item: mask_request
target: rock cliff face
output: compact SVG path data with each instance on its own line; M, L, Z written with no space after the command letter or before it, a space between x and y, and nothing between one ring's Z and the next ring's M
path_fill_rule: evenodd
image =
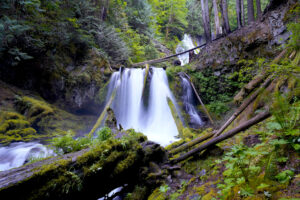
M271 11L264 14L261 19L256 21L249 25L233 32L226 37L213 42L202 49L200 54L194 59L197 63L197 69L211 67L218 71L219 70L224 71L229 69L223 66L232 66L236 65L238 60L243 59L252 59L259 56L270 57L274 56L274 47L285 43L290 34L287 30L285 24L285 17L289 7L284 4L284 1L275 1L269 5L266 10Z
M80 64L76 64L72 63L68 65L65 63L59 63L59 61L49 61L45 58L43 63L34 63L33 61L23 62L20 66L12 67L8 67L0 64L0 79L8 83L23 89L35 91L39 93L44 99L51 103L53 103L70 112L77 114L92 114L97 115L101 109L101 101L106 97L99 97L100 88L104 87L110 76L111 72L108 63L101 59L99 55L95 55L95 53L91 52L88 59Z

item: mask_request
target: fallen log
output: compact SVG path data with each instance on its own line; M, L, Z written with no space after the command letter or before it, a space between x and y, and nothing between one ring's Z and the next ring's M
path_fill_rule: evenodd
M166 152L157 144L147 141L139 145L138 138L127 141L125 146L121 141L110 139L92 149L87 149L57 157L51 158L7 171L0 172L0 197L5 199L42 200L68 200L97 199L104 196L114 189L126 184L130 185L143 184L149 188L150 179L159 179L158 175L157 177L148 175L152 170L149 163L154 163L158 164L165 162Z
M202 107L209 119L212 124L214 124L214 122L211 117L209 113L201 99L193 83L188 75L184 72L183 73L188 79L191 85L193 90L196 95L196 96Z
M246 109L248 105L254 101L261 91L262 91L271 83L272 79L272 77L270 77L265 80L265 81L261 86L261 87L254 92L238 109L226 122L215 134L215 137L219 136L234 120L238 117L240 113L241 113Z
M171 164L175 164L180 162L204 150L211 146L216 144L237 134L262 121L272 115L270 113L269 111L264 111L266 112L261 113L256 116L245 122L233 129L225 133L220 136L216 137L212 139L200 146L188 152L177 158L170 161Z
M171 156L176 154L187 149L192 147L197 144L202 142L210 138L215 134L211 133L208 133L206 134L201 136L191 141L181 145L178 147L168 152Z

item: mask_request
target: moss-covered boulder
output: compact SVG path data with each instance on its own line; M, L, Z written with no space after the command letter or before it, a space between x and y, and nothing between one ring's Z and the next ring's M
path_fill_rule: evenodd
M133 136L120 139L111 138L90 149L85 149L79 152L67 154L63 156L49 159L4 172L0 172L0 196L6 196L12 199L83 199L97 199L107 194L112 190L116 188L127 184L131 186L138 185L142 188L151 188L152 181L148 181L153 177L153 166L159 166L166 158L166 153L160 146L154 143L145 141L141 144L137 141L141 140ZM154 178L158 179L158 175ZM145 195L148 192L144 191Z
M36 138L37 134L36 130L31 127L30 126L30 122L26 120L24 116L20 115L19 113L2 111L1 113L0 111L0 143L8 143L14 141L27 141Z

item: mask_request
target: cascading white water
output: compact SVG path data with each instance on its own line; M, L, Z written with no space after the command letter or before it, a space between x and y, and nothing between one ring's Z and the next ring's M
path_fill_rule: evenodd
M186 112L189 114L190 118L190 125L194 128L198 128L202 126L203 126L204 122L203 121L199 115L194 105L195 104L194 99L194 94L190 83L188 79L185 77L181 75L180 75L182 87L183 94L182 96L184 108L185 112Z
M6 147L0 147L0 171L9 170L9 169L21 166L27 161L32 158L45 158L49 156L53 155L53 151L48 149L43 145L38 143L32 142L27 143L21 142L17 142L19 143L13 143Z
M180 53L190 49L195 48L195 46L192 39L190 35L186 34L184 34L184 37L182 41L178 45L176 49L176 53ZM181 66L183 66L189 63L189 53L184 53L186 54L179 55L178 58L181 62ZM198 49L197 49L193 51L195 52L193 53L198 54L200 50ZM198 43L197 41L197 45L199 45Z
M164 70L160 68L151 68L152 73L150 74L151 79L147 103L145 103L143 97L144 80L145 70L141 69L122 69L118 72L116 72L112 75L108 89L108 94L107 99L109 99L115 87L117 87L116 95L111 107L113 109L118 122L124 129L128 129L132 128L147 135L148 139L159 143L162 145L166 145L176 140L175 136L179 134L168 103L167 98L171 100L175 106L177 105L171 91L170 91L166 74Z

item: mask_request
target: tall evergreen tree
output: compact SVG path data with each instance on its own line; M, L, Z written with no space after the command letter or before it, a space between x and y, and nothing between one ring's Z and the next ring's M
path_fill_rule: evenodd
M258 19L260 18L262 14L261 5L261 1L260 0L256 0L257 16L257 20Z
M242 4L241 0L236 0L236 8L237 22L238 28L239 30L242 26L242 14L241 10L242 8Z
M210 42L211 40L211 33L210 20L209 11L208 0L201 0L202 17L203 22L204 30L205 37L207 42Z
M217 0L213 0L214 17L215 23L215 33L217 38L219 35L221 35L221 29L220 25L219 14Z
M242 26L245 26L246 22L245 15L245 9L244 11L245 7L244 4L244 0L241 0L241 12L242 22Z
M230 33L230 28L228 14L228 8L227 1L225 0L221 0L221 10L223 23L224 33L226 34Z

